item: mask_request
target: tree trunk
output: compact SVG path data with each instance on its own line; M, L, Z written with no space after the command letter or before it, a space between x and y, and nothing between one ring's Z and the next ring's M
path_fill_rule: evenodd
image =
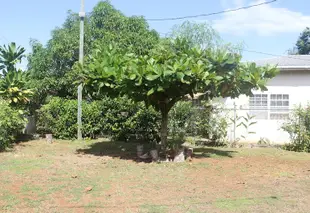
M165 150L167 144L168 130L168 111L162 111L161 113L162 117L161 128L161 140L162 146Z

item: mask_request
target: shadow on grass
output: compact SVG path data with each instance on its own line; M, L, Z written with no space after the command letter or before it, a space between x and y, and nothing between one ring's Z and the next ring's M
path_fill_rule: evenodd
M213 148L206 147L204 148L195 148L194 151L194 158L204 158L221 157L227 157L231 158L235 156L233 155L239 152L236 151L222 150L223 149Z
M94 143L85 148L76 150L77 154L84 154L98 156L107 156L124 160L131 160L137 162L151 162L151 160L143 160L137 157L136 146L140 143L127 142L105 141ZM221 150L223 149L204 147L206 148L195 148L193 158L202 158L223 157L227 157L232 158L237 151ZM151 147L147 144L144 144L144 153L149 152Z
M16 145L23 147L25 146L24 143L29 142L33 140L33 136L24 134L21 134L17 136L15 141L14 141L10 143L5 147L0 148L0 153L5 152L13 152ZM0 142L1 144L1 140Z
M82 149L78 149L76 150L78 154L88 154L98 156L108 156L113 158L117 158L125 160L130 160L138 162L151 162L151 160L143 160L137 157L137 153L136 148L139 143L130 142L108 141L102 141L104 142L99 142L91 144L89 147ZM149 151L150 150L147 144L145 144L144 147L145 152Z

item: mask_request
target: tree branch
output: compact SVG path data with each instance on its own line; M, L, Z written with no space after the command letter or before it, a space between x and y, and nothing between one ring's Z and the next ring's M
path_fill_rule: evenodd
M167 107L168 113L170 111L173 106L174 106L176 102L180 101L183 97L181 96L179 97L173 98L172 100L168 102Z

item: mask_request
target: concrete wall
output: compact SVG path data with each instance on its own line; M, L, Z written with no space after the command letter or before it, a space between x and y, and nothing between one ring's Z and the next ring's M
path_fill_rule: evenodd
M283 71L268 83L268 91L264 92L264 94L289 94L290 111L300 104L305 106L310 100L310 72L293 71L293 72ZM254 119L258 123L250 127L249 131L255 132L255 134L248 134L244 127L240 127L236 128L236 138L241 138L242 135L247 137L245 139L241 139L241 141L254 142L258 142L262 138L266 138L275 143L282 144L290 141L289 134L281 130L281 126L286 121L282 120L258 119ZM226 107L232 109L234 108L234 102L236 105L236 111L238 116L246 115L249 111L249 98L243 95L236 99L226 99L225 102ZM229 139L233 141L234 134L234 130L233 126L230 126L229 131ZM233 117L233 113L231 111L230 116ZM255 91L253 93L261 93Z

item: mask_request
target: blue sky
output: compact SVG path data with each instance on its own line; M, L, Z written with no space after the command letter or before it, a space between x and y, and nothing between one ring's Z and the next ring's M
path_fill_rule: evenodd
M290 48L294 45L300 33L306 26L310 26L310 19L309 0L279 0L272 4L236 12L196 19L189 19L193 21L206 21L212 24L216 30L218 30L225 41L235 43L244 42L247 50L253 50L272 54L283 55ZM50 31L63 23L69 10L79 12L80 0L29 0L25 1L9 0L1 0L1 14L2 20L0 34L0 44L8 43L10 41L14 41L29 50L29 42L30 38L35 38L45 44L50 37ZM148 18L156 18L173 17L215 12L228 9L264 2L264 0L220 0L216 1L212 0L156 0L151 1L141 0L111 0L112 4L126 15L142 15ZM173 25L181 23L181 21L168 21L164 22L150 22L150 26L161 33L167 33ZM248 52L243 52L244 60L252 60L271 57L271 56ZM99 0L85 0L86 7L86 11L90 11Z

